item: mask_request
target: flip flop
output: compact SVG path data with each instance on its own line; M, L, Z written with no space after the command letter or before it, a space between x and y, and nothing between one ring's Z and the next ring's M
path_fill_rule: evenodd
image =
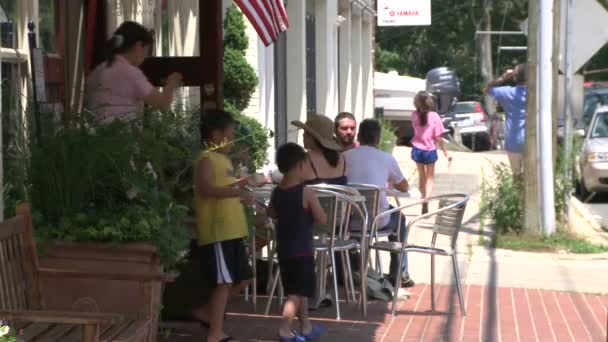
M311 332L307 334L302 334L306 341L313 341L318 339L325 330L322 326L317 324L313 324Z
M306 338L304 336L300 335L294 331L294 336L288 337L284 337L279 335L279 341L282 342L305 342L306 340Z

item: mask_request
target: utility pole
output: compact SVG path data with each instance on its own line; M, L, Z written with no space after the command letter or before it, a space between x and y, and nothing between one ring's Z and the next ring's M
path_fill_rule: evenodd
M565 13L566 27L566 35L564 53L565 51L565 57L564 101L564 118L565 122L564 133L564 159L565 165L564 170L565 181L569 181L571 178L571 170L572 160L571 160L573 144L572 99L571 101L572 85L573 70L572 66L573 62L573 20L574 16L575 0L567 0ZM569 207L570 201L570 193L566 193L566 202ZM568 209L566 213L570 213Z
M540 233L540 204L539 200L538 163L537 122L537 71L538 5L538 1L529 1L528 6L528 27L527 42L528 46L527 65L528 70L527 85L526 110L525 135L524 164L524 227L525 231L536 233Z
M538 118L539 152L539 174L541 221L542 231L544 235L552 235L555 231L554 181L552 138L552 103L554 83L553 68L553 35L558 33L553 31L553 0L539 0L538 41L538 57L537 61L538 71Z
M481 34L477 36L479 40L479 44L480 66L481 74L484 84L489 84L493 79L492 47L491 34ZM484 8L481 24L481 29L486 32L491 32L490 0L483 0L483 10ZM487 93L484 97L484 105L487 112L491 115L496 115L496 112L492 98Z
M552 59L553 67L552 72L554 83L552 95L552 132L552 143L553 147L552 152L552 161L554 168L554 173L557 172L557 163L558 147L557 140L558 114L558 101L559 91L558 87L559 75L559 60L560 48L561 4L561 0L553 0L553 29L552 52Z

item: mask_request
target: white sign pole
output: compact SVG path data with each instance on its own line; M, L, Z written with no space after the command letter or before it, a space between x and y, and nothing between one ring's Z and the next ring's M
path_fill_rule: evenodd
M378 6L377 10L378 20L378 26L426 26L431 25L431 0L417 0L413 1L395 0L378 0Z

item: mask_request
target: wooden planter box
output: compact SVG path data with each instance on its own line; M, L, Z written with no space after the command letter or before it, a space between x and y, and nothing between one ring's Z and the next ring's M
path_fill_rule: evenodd
M147 340L151 342L156 341L161 304L163 281L150 282L127 280L81 279L50 278L41 277L42 296L45 300L46 308L50 310L76 310L98 312L119 313L129 318L138 319L149 318L151 322ZM163 268L153 245L145 243L115 245L100 243L72 242L57 241L42 246L39 262L42 267L55 268L93 272L125 272L135 275L142 272L163 274Z

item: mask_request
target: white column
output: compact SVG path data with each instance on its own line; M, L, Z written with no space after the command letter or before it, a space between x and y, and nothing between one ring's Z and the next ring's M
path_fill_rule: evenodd
M372 32L373 18L367 15L366 14L365 19L362 23L361 43L362 45L361 51L362 77L362 118L371 118L374 114L373 81L373 71L374 73L372 62L373 55L372 44Z
M258 39L259 96L259 111L258 120L262 123L264 127L275 132L275 60L274 56L275 48L274 44L267 47ZM270 146L267 151L269 163L274 163L276 146L275 145L275 139L269 139Z
M338 77L337 48L337 27L336 22L338 13L337 10L337 0L315 0L315 36L316 58L316 87L317 109L318 113L323 114L333 119L338 110L337 99L337 81Z
M306 47L305 42L306 36L305 23L305 1L301 0L293 0L287 2L287 13L289 18L290 26L286 33L286 59L288 63L286 79L287 87L287 101L288 141L302 144L303 142L301 130L296 130L288 123L294 120L305 121L307 116L306 107Z
M351 52L351 26L352 24L350 2L346 1L346 6L340 10L340 14L345 20L339 27L339 112L352 112L352 84L351 63L352 59Z
M362 75L361 55L362 49L361 42L362 32L361 13L360 9L355 6L352 13L351 40L351 50L352 56L351 63L352 85L351 91L352 97L352 111L359 123L363 117L362 113L363 111L362 102Z

